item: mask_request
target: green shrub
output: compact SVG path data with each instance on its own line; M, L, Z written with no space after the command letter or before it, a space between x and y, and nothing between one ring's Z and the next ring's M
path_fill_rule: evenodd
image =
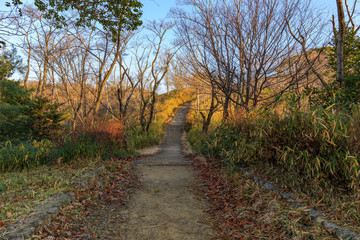
M198 137L202 135L196 127L191 129L189 133L189 140L193 146L194 150L219 158L233 166L261 165L265 162L279 166L286 171L293 171L309 181L316 181L326 183L330 182L335 185L356 191L359 187L360 167L359 163L360 153L359 141L360 131L360 112L358 103L351 105L349 111L340 111L331 106L326 108L312 106L308 111L300 108L290 100L286 98L286 104L281 112L275 108L239 114L229 122L216 128L206 136Z
M94 141L91 140L89 136L85 135L82 136L76 139L72 139L70 136L65 138L63 144L60 145L53 153L53 159L61 157L65 163L67 163L74 160L82 158L90 158L99 156L101 153L99 148L101 148L101 145L99 145Z
M114 142L110 143L111 142L96 141L99 140L92 137L92 135L84 134L76 138L72 138L69 136L65 138L63 143L56 149L52 152L51 158L54 159L61 157L63 162L67 163L73 161L81 159L86 159L97 158L99 157L104 160L115 156L125 156L128 154L121 147Z
M144 148L156 145L160 143L164 136L165 130L165 125L157 122L155 122L151 124L151 125L148 133L143 132L140 127L140 126L133 127L128 129L127 132L127 140L128 150L130 151L134 151L138 149Z
M62 128L61 124L66 118L67 120L67 115L64 110L60 110L62 104L54 102L50 99L45 97L35 96L24 109L23 114L27 117L26 122L29 127L31 134L32 138L40 140L46 138L51 138L57 135Z
M354 189L359 187L358 177L360 172L360 168L358 162L359 156L359 152L353 151L355 146L351 144L352 140L349 134L350 126L354 119L351 115L335 111L331 108L314 107L308 112L304 112L292 109L287 110L281 119L273 114L268 114L267 127L264 128L268 135L261 139L263 147L270 153L266 160L280 165L289 170L296 170L302 175L310 180L321 181L329 181Z
M0 144L0 172L7 172L27 169L40 166L40 165L51 164L53 160L61 158L63 163L73 162L79 160L98 158L105 159L116 156L127 156L127 152L123 150L116 144L104 143L95 141L91 136L85 134L73 140L71 137L66 137L63 143L56 145L51 140L31 141L5 141Z
M39 165L47 163L54 147L54 145L51 141L47 140L38 141L34 140L32 141L28 141L17 143L9 141L3 142L0 145L0 171L3 172L9 171L26 169L39 166Z
M3 79L0 83L0 141L16 139L25 140L33 140L31 139L41 140L45 138L49 139L55 135L61 128L61 122L65 120L67 116L64 111L60 110L61 104L55 103L46 97L36 96L33 99L30 95L30 91L26 90L19 82Z

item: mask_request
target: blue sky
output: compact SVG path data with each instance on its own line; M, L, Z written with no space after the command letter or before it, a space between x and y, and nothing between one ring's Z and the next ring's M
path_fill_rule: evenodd
M143 16L143 20L157 20L166 17L169 11L172 7L176 7L176 0L142 0L140 1L144 4L143 11L144 15ZM329 11L330 14L336 14L336 0L313 0L313 3L320 8L322 8L325 12ZM5 3L7 1L11 1L9 0L0 0L1 1L0 6L0 11L6 10ZM353 0L348 0L348 1L351 6L354 1L355 0Z
M154 20L164 18L172 7L176 7L176 0L142 0L143 5L144 3L143 12L144 12L143 19L146 20ZM313 0L313 4L323 10L327 12L329 12L329 14L336 14L336 0ZM350 6L353 4L354 0L348 0Z
M144 14L143 16L143 20L155 20L163 18L165 18L167 14L171 8L176 6L176 0L140 0L144 5L143 10ZM8 10L7 6L6 8L5 6L5 2L11 2L11 0L0 0L0 11ZM26 0L23 2L34 2L31 0Z
M165 18L169 12L172 7L176 7L176 0L142 0L141 2L144 4L143 9L143 20L156 20Z
M143 15L142 19L144 22L154 20L159 20L167 17L169 13L170 9L177 6L177 0L139 0L144 4L143 9ZM332 14L337 15L336 8L336 0L313 0L313 4L318 8L328 14L328 20L330 21ZM0 0L0 11L9 10L5 6L5 2L11 0ZM348 0L350 6L352 6L354 0ZM358 12L360 9L360 4L358 7ZM170 34L170 39L174 35ZM29 2L33 2L33 0L29 0Z

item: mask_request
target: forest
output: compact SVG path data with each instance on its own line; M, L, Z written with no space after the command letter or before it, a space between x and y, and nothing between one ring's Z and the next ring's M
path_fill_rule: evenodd
M129 189L138 184L133 164L148 150L163 144L167 127L179 108L188 104L190 109L186 116L184 130L192 153L188 157L194 161L195 171L207 185L207 199L217 206L212 212L222 239L344 239L338 236L324 237L328 231L319 226L309 227L309 219L300 214L304 209L290 210L275 197L256 186L250 184L244 176L244 170L276 184L283 190L295 195L297 201L323 212L333 222L360 234L360 60L359 9L356 0L330 0L336 2L336 14L330 15L311 0L178 0L165 19L146 21L142 20L144 2L137 0L45 0L27 1L13 0L4 2L0 16L0 236L12 224L26 216L47 198L65 192L75 192L82 212L95 199L106 200L118 197L114 186L125 181L123 196L128 196ZM264 220L257 219L258 232L246 228L243 220L238 220L233 202L243 201L260 214L266 207L253 206L255 197L263 198L260 205L272 198L276 198L271 222L264 225ZM76 186L82 177L102 165L109 171L101 175L103 184L100 196L95 190ZM73 231L57 225L51 229L41 230L34 239L42 239L46 236L54 236L60 239L77 239ZM227 193L222 198L216 190L216 183ZM288 212L286 220L282 212Z

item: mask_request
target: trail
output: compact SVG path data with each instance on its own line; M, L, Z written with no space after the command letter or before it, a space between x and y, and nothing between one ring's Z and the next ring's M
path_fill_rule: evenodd
M111 224L107 221L100 221L94 231L99 238L104 239L112 239L143 240L148 239L165 240L174 239L179 240L194 239L198 240L202 239L206 240L215 238L214 230L209 226L208 222L209 216L205 211L208 207L206 202L200 199L200 197L192 190L191 186L195 184L194 171L188 160L183 157L181 139L183 126L186 114L188 110L188 105L179 109L167 128L166 135L161 153L157 155L140 159L136 164L136 170L140 178L141 185L133 194L132 198L125 207L109 206L98 214L102 216L106 215L112 219Z

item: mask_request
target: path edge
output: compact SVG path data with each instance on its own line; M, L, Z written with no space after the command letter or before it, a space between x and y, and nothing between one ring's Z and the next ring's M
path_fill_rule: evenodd
M336 234L340 238L346 240L360 240L360 236L354 232L346 228L341 227L331 222L324 218L324 215L320 212L296 201L294 196L290 193L285 192L280 190L274 183L267 181L256 175L251 173L245 168L238 169L246 176L259 185L268 190L274 192L279 195L284 199L288 201L291 206L297 209L301 209L305 215L310 217L313 222L328 230L330 232ZM195 155L201 155L203 154L198 154L193 151L191 145L187 140L187 134L184 130L182 138L184 150L183 149L183 154L188 156Z
M19 240L31 238L32 235L38 230L50 224L51 220L55 218L60 212L60 208L70 205L76 198L76 194L73 192L62 192L64 193L57 194L47 199L41 204L38 205L33 209L31 214L16 222L11 224L8 228L8 231L3 234L0 239L13 240ZM105 166L100 166L95 170L85 174L81 178L77 184L78 187L84 187L92 183L95 179L98 176L105 170Z

